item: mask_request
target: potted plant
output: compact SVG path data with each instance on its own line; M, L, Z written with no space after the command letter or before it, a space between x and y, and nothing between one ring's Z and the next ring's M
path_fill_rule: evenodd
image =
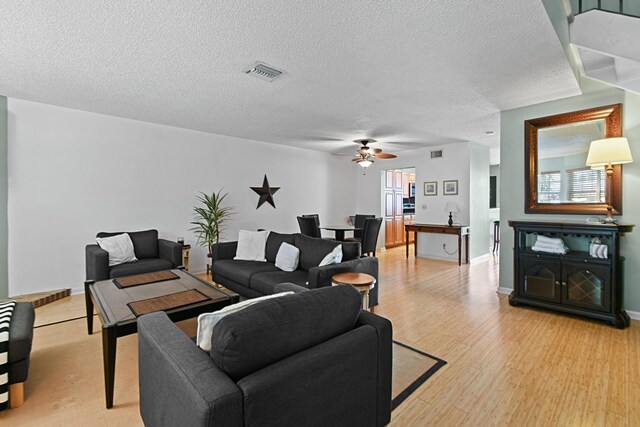
M207 247L209 253L208 256L211 257L211 246L220 241L220 237L233 213L233 208L229 206L223 206L224 199L227 197L228 193L224 193L220 190L209 195L203 192L197 198L203 205L194 207L194 220L190 223L194 226L191 229L195 234L197 238L197 243L201 246ZM207 264L207 271L210 269Z

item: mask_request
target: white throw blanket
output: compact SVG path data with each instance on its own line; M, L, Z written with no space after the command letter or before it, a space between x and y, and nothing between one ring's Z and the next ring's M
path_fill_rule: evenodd
M569 249L561 238L554 238L538 235L535 244L530 248L534 251L557 254L564 254L568 253Z
M8 359L9 333L11 318L16 302L14 300L9 302L0 304L0 411L8 408L9 394L9 383L8 372L9 368Z

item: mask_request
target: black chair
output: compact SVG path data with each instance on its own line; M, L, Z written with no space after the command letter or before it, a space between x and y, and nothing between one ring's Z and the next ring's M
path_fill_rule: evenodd
M375 254L377 243L378 237L381 226L382 218L365 218L361 246L361 251L363 255L368 254L372 254L375 258L376 252Z
M312 237L321 238L320 229L317 222L317 219L311 216L298 216L297 219L300 229L301 234Z
M90 244L85 247L86 265L86 279L97 281L172 269L182 265L182 244L163 239L158 239L158 230L152 229L147 231L128 232L132 242L135 255L138 260L117 265L109 266L109 253L101 248L96 244ZM99 232L96 237L103 238L123 234L123 232Z
M309 214L307 215L301 215L302 217L309 218L314 218L315 222L318 228L319 227L320 227L319 215L317 214Z
M354 226L356 230L354 230L354 239L360 242L362 242L362 238L364 229L365 220L368 218L375 218L375 215L371 214L372 215L366 214L355 214Z

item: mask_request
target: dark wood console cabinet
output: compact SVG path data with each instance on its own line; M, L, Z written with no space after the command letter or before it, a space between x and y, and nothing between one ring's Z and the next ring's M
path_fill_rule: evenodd
M629 317L623 306L622 258L619 252L621 236L633 229L634 225L566 222L530 221L509 221L509 226L514 227L514 289L508 300L513 307L522 304L600 319L619 328L623 328L629 325ZM566 255L533 251L532 247L535 243L538 235L562 238L569 250ZM607 258L592 257L589 252L589 245L593 239L598 239L600 243L607 246L608 254Z

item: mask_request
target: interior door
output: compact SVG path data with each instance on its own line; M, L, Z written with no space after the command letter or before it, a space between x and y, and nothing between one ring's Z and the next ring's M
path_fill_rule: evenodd
M401 190L394 192L394 209L395 241L394 239L396 245L403 244L405 240L404 226L403 205L403 195Z
M385 173L385 188L389 189L393 189L394 177L394 171L392 170L386 170Z
M399 219L397 216L394 222L395 224L395 244L397 245L404 244L405 242L406 237L404 229L404 217L400 215Z
M394 189L401 191L402 191L402 172L398 170L397 170L395 171L394 172Z
M394 215L394 192L392 191L388 191L386 192L385 193L385 217L393 217Z
M393 217L388 217L390 218L385 218L385 247L391 247L395 245L395 232L394 221Z

